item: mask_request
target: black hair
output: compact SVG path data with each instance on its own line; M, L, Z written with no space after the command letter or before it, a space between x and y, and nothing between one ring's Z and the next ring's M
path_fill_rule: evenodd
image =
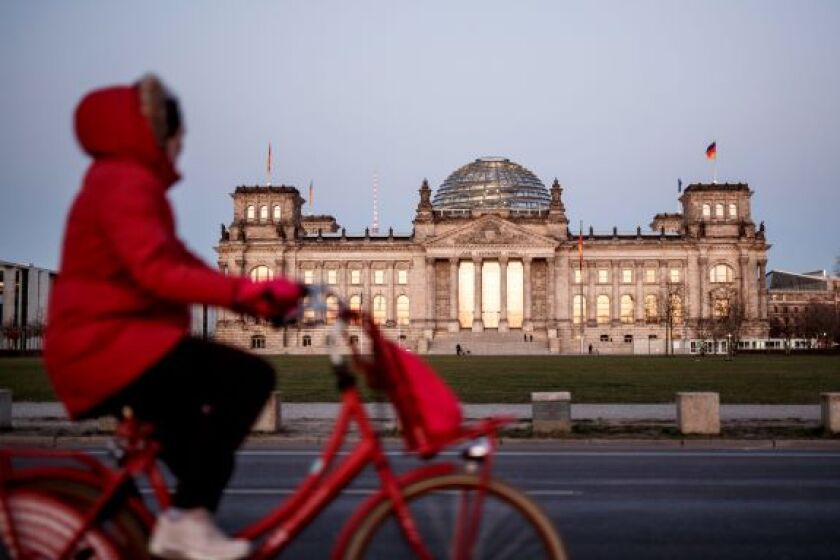
M178 100L173 96L167 96L165 101L166 121L166 138L172 138L181 129L182 121Z

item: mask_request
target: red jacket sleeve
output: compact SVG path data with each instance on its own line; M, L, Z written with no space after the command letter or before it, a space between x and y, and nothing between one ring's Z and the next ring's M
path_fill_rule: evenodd
M204 264L186 250L176 237L170 207L165 195L165 191L151 180L141 177L132 178L104 188L99 200L98 215L105 235L121 261L139 287L161 299L181 303L200 303L218 306L230 307L242 283L248 281L240 277L226 276Z

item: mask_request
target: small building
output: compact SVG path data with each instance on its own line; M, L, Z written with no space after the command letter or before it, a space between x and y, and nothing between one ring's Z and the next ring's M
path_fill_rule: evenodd
M47 313L49 295L56 273L47 269L0 260L0 350L41 350Z

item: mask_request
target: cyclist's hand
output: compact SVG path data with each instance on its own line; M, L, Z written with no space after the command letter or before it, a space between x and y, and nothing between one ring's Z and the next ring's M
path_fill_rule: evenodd
M233 309L240 312L264 318L273 319L286 316L298 306L300 299L306 295L308 289L302 284L282 279L278 279L269 281L259 282L246 281L242 283L235 297Z

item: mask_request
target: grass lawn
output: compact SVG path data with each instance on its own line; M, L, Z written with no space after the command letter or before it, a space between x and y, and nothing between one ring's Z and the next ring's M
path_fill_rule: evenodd
M428 360L466 402L528 402L532 391L571 390L574 401L594 403L643 403L672 402L677 391L719 391L723 403L801 404L819 402L819 392L840 392L840 356L751 355L737 357L729 363L721 357L667 357L487 356L431 356ZM326 357L290 356L273 356L268 358L275 368L284 400L295 402L335 401L337 396ZM36 358L0 358L0 388L12 388L15 400L46 401L56 399L43 371L41 360Z

